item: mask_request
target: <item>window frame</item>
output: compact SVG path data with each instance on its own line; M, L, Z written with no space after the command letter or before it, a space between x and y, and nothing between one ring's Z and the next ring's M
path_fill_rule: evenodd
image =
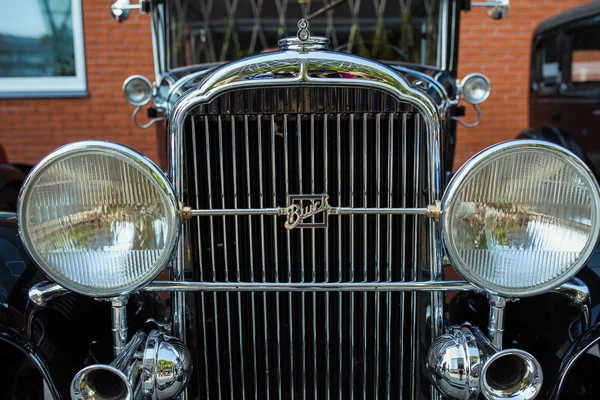
M565 30L565 34L568 44L568 48L566 52L564 71L565 82L571 91L575 92L579 91L594 90L600 90L600 80L585 82L574 82L572 79L572 69L574 46L574 38L578 31L583 28L584 29L594 25L598 26L600 32L600 15L593 15L569 26Z
M71 0L71 9L75 66L75 76L35 77L0 77L0 98L19 98L84 97L88 96L83 21L82 0ZM19 6L19 2L11 2L15 6Z

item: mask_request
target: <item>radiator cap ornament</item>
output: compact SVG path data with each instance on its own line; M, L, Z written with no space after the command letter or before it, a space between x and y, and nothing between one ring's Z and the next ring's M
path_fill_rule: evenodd
M281 51L294 51L303 52L327 50L329 39L321 36L311 36L308 29L309 25L307 19L301 18L297 24L298 30L296 37L289 37L279 40L279 43Z

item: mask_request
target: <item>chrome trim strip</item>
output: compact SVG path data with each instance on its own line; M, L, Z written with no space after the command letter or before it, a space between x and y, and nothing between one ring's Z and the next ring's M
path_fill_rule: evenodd
M252 292L325 292L330 291L353 292L389 292L432 291L438 292L443 291L473 291L482 292L482 290L465 281L444 281L396 282L361 282L355 283L349 282L329 283L323 282L315 283L309 282L277 283L265 282L261 283L239 282L194 282L156 281L139 290L152 292L169 291L181 291L200 292L204 291L225 292L231 291Z
M417 388L418 386L418 366L416 361L419 353L420 333L417 321L418 304L417 306L418 295L415 291L411 295L411 334L409 339L411 344L412 353L410 357L411 364L410 369L410 396L414 398L418 398ZM415 186L413 204L418 205L420 194L420 134L420 119L416 118L413 135L414 137L414 145L413 149L414 159L414 168L413 183ZM420 226L418 222L418 216L413 216L413 232L412 236L413 240L411 252L412 254L411 260L413 266L411 270L411 280L415 281L419 279L418 246Z
M303 317L301 319L301 332L302 362L302 371L301 376L302 382L301 386L302 390L302 398L306 400L306 333L305 320L306 316L305 301L305 295L302 293L301 300L301 313ZM298 152L298 160L299 188L298 193L303 194L302 160L302 133L301 124L302 114L297 114L297 130ZM304 234L304 231L300 231L300 238L301 270L301 282L304 283L305 281Z
M208 192L209 207L213 206L213 191L211 167L210 135L209 122L207 117L204 119L206 134L205 133L206 157L208 186L209 194ZM214 227L214 221L212 215L209 220L210 226L211 247L212 269L212 277L213 281L216 281L216 267L215 257L216 251ZM214 322L215 338L216 346L218 349L220 341L218 333L219 331L219 327L218 318L215 318ZM217 380L219 388L221 387L221 374L220 357L217 357L216 366ZM213 311L214 315L217 315L217 298L216 293L213 293ZM219 400L221 399L221 390L218 390L218 396ZM207 376L209 373L207 370Z
M246 184L248 206L251 207L251 195L250 172L250 167L249 138L249 125L248 116L244 115L244 126L245 144L246 172L247 186ZM251 297L252 309L251 316L253 328L252 331L252 340L253 348L256 349L256 328L257 326L256 321L255 294L252 292ZM249 234L250 250L250 281L255 283L254 270L254 254L253 235ZM257 352L253 350L253 359L254 397L258 399L257 371ZM248 215L249 232L253 232L252 225L252 217ZM210 397L207 392L207 397L210 398Z
M313 292L312 298L313 332L313 372L314 394L315 399L318 395L317 391L318 387L317 372L317 341L316 320L317 316L316 305L316 293ZM311 152L311 192L315 194L315 136L314 117L314 113L310 113ZM315 249L316 245L315 228L311 228L312 244L312 248ZM312 251L312 266L316 265L316 252ZM316 282L315 270L313 267L312 272L312 282ZM314 224L314 215L311 220Z
M262 124L263 115L257 115L257 124L259 163L259 205L262 209L264 205L263 176L263 155ZM262 268L262 281L266 282L266 263L265 240L265 225L264 216L260 215L261 237L261 246ZM267 330L265 330L264 338L265 354L265 359L266 369L270 370L268 343L269 334ZM264 326L268 326L267 300L266 302L267 297L266 293L262 293L263 303ZM267 373L265 377L266 383L266 399L270 400L270 381L269 376Z
M218 136L219 158L219 166L221 190L221 201L222 207L226 207L225 200L225 186L224 165L223 136L222 117L218 116ZM231 305L230 296L226 295L227 345L228 352L227 350L229 365L228 371L229 373L229 382L233 384L233 364L231 338ZM229 283L229 265L228 258L229 253L227 250L228 246L227 235L227 228L225 222L225 216L223 216L222 236L223 240L222 244L223 248L225 281ZM216 350L218 355L221 352L220 347L217 346ZM218 319L216 316L214 320Z
M280 315L280 309L279 292L276 295L276 309L277 321L276 325L277 353L277 367L276 378L279 398L282 399L281 366L281 324L279 323ZM270 119L271 135L271 140L272 186L272 193L273 205L277 203L276 196L277 191L276 184L276 167L275 140L277 133L275 121L275 115L271 114ZM279 282L278 242L277 225L277 219L275 215L273 218L274 242L274 248L275 282Z
M343 352L342 315L342 294L338 293L338 354L339 359L338 392L343 393L342 377L343 375L343 363L342 356ZM341 180L341 150L342 146L341 137L341 116L338 112L336 116L337 151L337 179L338 185L337 189L338 195L338 204L341 204L342 193ZM342 275L342 241L340 240L342 236L342 221L340 218L338 226L338 281L340 284L343 280Z
M363 399L366 399L367 378L366 380L367 368L367 316L367 298L366 293L362 293L363 307L363 330L362 334L363 338L362 345L362 354L363 374L362 378L363 386ZM368 168L367 137L368 135L367 114L363 112L363 194L363 206L367 206L368 182ZM365 250L363 258L363 280L367 282L368 264L367 253ZM363 217L363 244L367 244L367 216L366 213Z
M379 215L383 214L394 215L424 215L429 216L431 213L429 208L379 208L347 207L333 207L329 206L326 210L328 215ZM253 215L270 216L287 216L291 207L272 207L274 208L229 209L225 208L219 209L191 209L191 217L222 216L249 216Z
M290 347L290 397L293 398L294 394L294 359L293 332L294 332L293 325L293 319L292 294L289 292L288 299L288 308L289 318L288 322L290 327L289 331ZM288 137L288 114L283 114L284 126L284 166L285 176L289 176L289 150ZM292 282L291 244L290 230L286 230L287 240L287 252L288 274L288 283ZM289 180L285 178L285 193L288 204L290 200Z
M350 238L350 245L351 277L352 282L356 281L355 268L355 255L354 251L355 247L355 242L354 238L355 234L354 214L350 218L350 228L349 232ZM355 361L355 339L354 334L355 298L354 293L351 293L350 308L350 336L352 361ZM354 114L350 114L350 166L350 176L355 177L354 160L354 149L355 145L354 124ZM355 380L354 375L354 365L350 365L351 379L349 380L350 388L350 399L354 400L354 389L353 385ZM354 198L355 188L354 184L355 180L351 178L350 183L350 204L352 208L354 205Z
M196 122L194 119L191 121L192 133L193 159L194 177L196 183L198 180L198 169L197 142ZM208 355L205 350L204 354L205 381L207 396L210 397L210 390L208 370ZM202 325L203 345L206 350L207 346L206 320L203 319L201 323ZM205 297L203 292L200 295L202 315L206 315ZM200 225L197 225L198 247L199 251L201 251L202 247L200 231ZM200 274L200 281L204 281L203 276L203 266L202 257L199 257L200 261L199 276ZM199 208L200 200L198 191L196 189L195 198L196 207Z
M231 116L231 135L232 141L231 146L232 150L233 172L234 208L238 208L237 166L236 139L235 118ZM243 338L241 334L239 337L240 367L241 386L245 389L242 391L242 400L245 400L246 393L245 388L244 367L245 364L244 359L244 353ZM236 245L239 243L239 227L238 216L235 216L234 226L235 232L236 265L240 264L239 246ZM239 325L241 328L243 321L241 311L241 305L242 301L240 292L237 296L238 320ZM237 283L241 281L240 269L235 267L236 273L236 277Z
M324 161L324 188L325 192L329 192L328 175L328 129L327 125L328 121L328 114L324 114L323 119L323 133L324 147L323 151ZM326 353L331 355L330 348L330 333L329 302L330 293L326 293L325 302L325 313L326 335ZM329 231L325 230L325 258L326 262L325 273L325 281L329 283ZM326 369L325 390L327 394L327 399L330 399L330 387L329 383L331 379L330 361L330 357L326 357Z
M376 193L376 207L381 208L381 114L377 112L376 117ZM375 377L373 384L374 392L377 393L377 389L379 386L379 377L380 373L379 368L379 360L380 356L379 352L380 344L378 343L379 339L380 313L380 302L381 298L379 292L375 298L376 321L374 337L375 343L374 365L376 366L375 371ZM381 259L380 260L381 240L381 220L380 215L377 215L376 222L376 255L375 280L380 281ZM390 119L393 119L393 115L390 115ZM366 276L364 280L368 280ZM365 316L366 314L366 306L365 308Z

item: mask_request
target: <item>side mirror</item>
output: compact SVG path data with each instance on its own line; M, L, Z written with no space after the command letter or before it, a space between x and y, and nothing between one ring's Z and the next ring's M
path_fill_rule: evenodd
M146 0L140 0L138 4L131 5L129 0L114 0L111 4L111 13L114 19L118 22L123 22L128 19L130 14L130 10L135 9L139 9L142 14L146 13L150 11L150 1Z
M472 7L488 7L488 16L495 20L500 20L505 18L508 12L510 0L489 0L484 2L476 2L470 3Z

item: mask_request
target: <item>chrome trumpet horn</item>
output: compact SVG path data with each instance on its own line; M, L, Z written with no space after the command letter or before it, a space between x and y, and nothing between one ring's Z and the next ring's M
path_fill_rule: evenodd
M143 343L146 337L144 331L138 331L131 339L123 350L110 365L102 364L96 364L85 367L77 373L72 381L70 391L72 400L91 400L114 399L132 400L138 397L141 372L141 365L140 361L135 359L136 353Z
M541 367L537 360L529 353L522 350L512 349L498 351L478 328L466 324L459 327L452 327L449 332L437 338L428 351L426 366L431 382L446 396L453 399L474 400L481 392L487 400L517 399L522 400L533 399L539 394L543 380L543 375Z
M98 364L87 366L77 373L72 381L70 391L72 400L119 400L152 399L160 400L169 399L178 395L184 390L190 380L192 367L191 357L186 347L178 340L164 334L157 330L152 330L148 336L142 331L137 332L131 339L123 350L110 365Z

